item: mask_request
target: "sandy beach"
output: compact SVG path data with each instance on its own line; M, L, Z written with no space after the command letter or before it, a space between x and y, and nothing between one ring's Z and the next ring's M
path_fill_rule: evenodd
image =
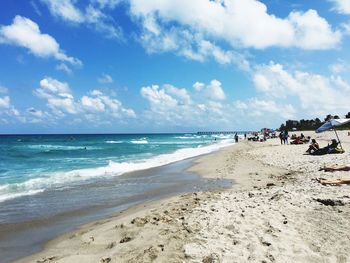
M236 182L230 189L187 194L134 207L114 216L85 225L48 243L42 252L17 261L42 263L47 262L69 263L73 262L201 262L350 262L350 185L324 186L318 182L318 178L333 179L349 176L350 172L331 172L319 171L321 166L333 164L350 164L350 137L347 130L339 133L345 153L320 156L304 155L308 145L280 145L279 139L272 139L265 142L252 142L244 141L215 153L201 157L195 161L189 171L211 179L231 179ZM333 131L320 134L304 133L318 140L322 148L335 136Z

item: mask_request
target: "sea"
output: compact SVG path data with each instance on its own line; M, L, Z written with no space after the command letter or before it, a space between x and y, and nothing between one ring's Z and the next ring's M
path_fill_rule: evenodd
M232 182L224 180L209 180L185 171L195 157L213 152L234 144L233 135L185 133L185 134L91 134L71 135L0 135L0 262L9 262L40 250L45 243L59 234L72 230L82 224L110 215L134 205L181 193L205 190L215 188L229 187Z

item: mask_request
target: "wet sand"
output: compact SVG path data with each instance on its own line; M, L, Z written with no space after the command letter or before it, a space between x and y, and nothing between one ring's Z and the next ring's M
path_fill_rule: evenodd
M228 180L208 180L194 174L185 171L191 164L192 159L188 159L177 163L141 171L134 172L110 179L87 183L77 189L68 189L56 192L49 191L39 195L20 198L2 204L0 208L0 262L11 262L16 259L36 253L41 250L46 243L59 235L73 230L83 224L108 217L135 205L162 199L183 193L193 192L215 188L230 187L232 182ZM25 206L25 210L19 208Z
M237 145L198 159L189 170L212 180L229 179L236 182L229 190L199 191L135 207L113 217L91 223L49 242L42 252L23 259L17 262L248 262L349 262L350 238L350 186L323 186L316 180L320 177L330 179L347 176L350 172L340 172L330 173L318 170L326 164L350 164L350 138L346 132L339 132L346 153L321 156L304 155L307 145L280 145L277 138L262 143L254 142L242 142ZM334 136L333 132L317 134L310 132L306 134L318 139L322 148Z

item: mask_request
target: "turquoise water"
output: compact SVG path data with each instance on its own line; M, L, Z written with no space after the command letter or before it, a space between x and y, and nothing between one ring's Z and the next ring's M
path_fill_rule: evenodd
M0 136L0 203L25 196L34 195L47 191L57 191L76 187L87 182L96 181L102 178L108 178L121 175L130 172L164 165L214 151L232 143L232 135L213 135L181 134L121 134L117 135L20 135Z

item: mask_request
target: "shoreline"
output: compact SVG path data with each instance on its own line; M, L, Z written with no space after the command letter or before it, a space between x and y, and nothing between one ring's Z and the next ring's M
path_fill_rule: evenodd
M115 217L91 223L49 242L42 252L15 262L75 262L79 261L90 262L287 262L348 262L349 257L346 252L350 247L348 230L350 226L350 198L348 186L338 187L324 187L313 179L322 176L335 177L317 170L326 161L328 165L333 162L350 162L350 139L342 133L342 142L347 151L345 155L303 156L306 145L279 145L279 140L275 139L264 143L245 142L196 159L188 170L206 178L217 179L234 179L236 183L231 189L184 194L167 199L146 204L129 209ZM326 141L334 134L326 133L318 136ZM324 200L329 200L334 205L323 205Z
M79 226L75 229L57 236L53 239L49 241L43 246L43 250L39 252L14 261L15 262L27 262L33 260L33 263L37 261L36 257L48 250L56 246L61 242L66 240L75 235L83 232L95 225L99 225L103 223L108 223L112 221L122 221L126 219L129 219L138 215L142 216L151 210L159 208L168 203L191 202L191 193L186 194L179 194L169 197L163 197L156 200L147 201L132 206L115 214L110 215L105 218L96 220ZM191 163L184 171L199 176L205 180L234 180L233 186L239 187L235 180L238 178L226 177L219 177L209 173L205 170L209 167L204 167L200 166L207 162L207 159L211 159L217 157L220 159L232 152L242 151L246 151L246 145L242 143L240 144L234 144L223 148L208 154L204 154L195 158L190 158ZM226 191L222 188L216 188L203 192L203 194L209 194L222 191ZM261 181L261 187L265 182L266 181ZM197 205L197 201L196 201L191 205ZM153 168L145 170L152 170ZM240 148L244 145L243 149ZM243 184L243 181L239 183ZM196 191L194 195L197 195Z
M109 179L106 184L112 184L113 190L113 181L122 178L127 178L127 180L147 180L145 181L153 180L161 184L158 188L150 190L142 194L137 194L130 197L125 201L116 200L116 204L112 202L94 207L94 206L50 216L50 217L45 216L24 222L18 222L7 224L3 224L0 230L1 235L0 242L4 262L12 262L21 258L29 256L35 253L40 253L50 240L54 240L67 233L73 232L86 224L107 218L112 217L135 207L142 207L144 204L156 202L184 193L197 191L201 189L228 187L230 183L223 180L218 181L214 180L206 180L197 175L186 171L187 167L190 166L192 161L203 156L213 154L209 153L160 166L138 171L129 172L117 177ZM9 248L20 246L22 247L21 252L23 256L19 257L9 253ZM34 242L35 246L29 248L25 245L29 242ZM34 239L27 236L35 237ZM25 248L27 252L23 252Z

